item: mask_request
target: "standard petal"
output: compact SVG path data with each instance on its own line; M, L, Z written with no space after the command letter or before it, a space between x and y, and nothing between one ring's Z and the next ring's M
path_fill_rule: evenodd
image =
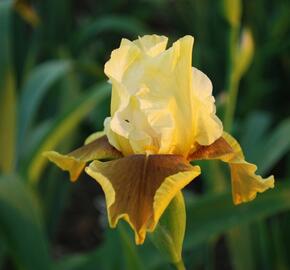
M223 130L223 126L221 121L216 115L215 99L212 95L212 84L209 78L202 72L196 68L192 68L192 88L193 92L194 113L196 119L194 120L195 124L194 134L195 136L195 141L201 145L210 145L215 141L222 136Z
M110 145L106 136L103 136L65 155L59 153L54 151L47 151L42 154L62 169L69 172L71 181L75 181L79 176L83 170L87 162L97 159L111 159L118 158L122 157L121 153L112 146Z
M94 161L86 168L86 172L96 180L101 186L105 193L110 226L115 228L120 218L124 218L130 225L135 232L135 240L137 244L143 244L146 235L146 231L153 231L159 219L163 212L177 192L179 191L197 176L201 173L199 166L193 166L181 156L173 155L132 155L114 161L104 162Z
M163 52L166 48L168 40L168 38L164 36L152 35L146 35L142 37L140 37L136 40L134 42L140 49L148 55L152 57L154 57L158 55Z
M105 64L105 70L104 68L105 73L110 79L112 78L116 80L117 82L121 82L125 73L129 67L133 64L136 59L140 54L140 49L136 46L129 45L125 45L115 50L111 53L111 57L109 61Z
M189 160L207 159L219 159L229 164L231 171L232 190L233 200L235 204L239 204L245 202L253 200L256 196L258 192L263 192L268 189L274 187L274 177L263 178L255 173L257 169L256 165L246 162L242 150L238 142L229 134L224 132L222 137L216 141L211 145L207 146L197 147L197 150L190 155L189 156Z
M141 82L149 90L139 97L140 101L141 107L147 116L149 123L158 135L160 139L159 143L160 147L158 154L172 153L171 154L187 155L193 141L193 131L194 125L193 120L192 87L192 78L191 69L192 51L194 39L190 36L185 36L174 43L171 48L165 51L153 60L149 64L144 71L144 75Z

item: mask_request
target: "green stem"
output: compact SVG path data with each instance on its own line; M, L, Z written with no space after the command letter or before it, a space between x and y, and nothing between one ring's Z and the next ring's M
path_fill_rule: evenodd
M212 174L212 176L211 177L215 179L212 179L212 186L211 188L213 193L220 193L224 192L229 188L229 184L222 169L221 164L221 163L216 160L211 160L213 161L208 164L210 171Z
M236 107L238 92L239 84L239 80L234 75L234 71L231 72L228 85L228 96L226 109L225 113L224 124L224 129L229 132L231 131L234 117Z
M175 266L177 270L186 270L183 260L182 259L178 262L174 263Z
M227 131L231 131L236 105L237 96L238 92L239 78L237 78L235 70L236 70L236 63L235 58L237 47L238 37L239 27L235 27L231 26L229 32L229 53L228 64L227 81L227 85L226 87L228 94L227 104L226 105L224 119L224 129Z

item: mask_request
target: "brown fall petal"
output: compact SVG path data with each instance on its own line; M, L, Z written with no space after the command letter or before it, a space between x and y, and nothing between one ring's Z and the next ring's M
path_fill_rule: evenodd
M131 226L135 231L136 244L142 244L146 235L146 231L153 231L162 213L176 194L180 190L200 174L200 168L197 166L193 166L185 159L181 156L175 155L132 155L114 161L104 162L94 161L86 168L86 172L96 180L103 188L106 198L109 221L112 227L116 226L120 218L124 218Z

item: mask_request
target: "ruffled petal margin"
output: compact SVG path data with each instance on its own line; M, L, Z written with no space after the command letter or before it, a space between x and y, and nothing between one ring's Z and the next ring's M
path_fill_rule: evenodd
M200 168L197 166L192 166L184 157L176 155L132 155L120 159L106 162L94 161L84 170L100 184L105 194L108 214L109 223L111 227L116 227L118 221L122 218L127 221L135 232L135 240L136 244L142 244L145 239L147 231L153 231L160 217L170 202L176 194L178 192L200 174Z
M61 169L69 172L71 181L76 181L86 165L87 162L97 159L112 159L121 158L122 154L112 146L110 145L106 136L99 137L100 134L95 133L94 136L90 138L88 138L85 145L67 154L61 154L57 152L53 151L48 151L43 153L43 156L47 157L50 161L56 164ZM98 139L93 140L93 137Z
M260 176L255 174L257 167L256 165L246 162L242 150L238 142L229 134L224 132L222 137L209 146L202 146L198 147L196 151L189 156L189 160L215 159L219 159L229 164L231 170L232 192L233 200L234 204L238 204L249 201L254 200L258 192L262 193L268 189L274 187L274 177L270 176L267 178L263 178Z

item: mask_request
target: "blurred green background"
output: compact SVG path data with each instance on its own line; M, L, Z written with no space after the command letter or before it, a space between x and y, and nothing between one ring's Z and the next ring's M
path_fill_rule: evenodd
M103 67L113 49L118 47L121 38L135 39L139 36L155 33L168 36L171 42L187 34L194 35L193 65L205 72L213 82L219 116L224 120L225 128L238 138L245 152L248 161L256 163L262 175L275 174L277 187L257 197L256 201L238 206L232 204L230 190L230 177L227 169L219 162L201 162L203 174L186 189L187 225L183 254L187 269L232 269L236 270L267 269L290 269L290 105L290 0L257 0L253 1L221 0L119 0L96 1L90 0L66 0L18 1L0 0L0 269L42 270L51 269L62 270L173 269L164 256L160 255L148 238L142 247L135 246L131 232L124 222L115 230L108 229L103 193L97 183L84 174L76 184L69 183L69 175L48 164L41 155L42 151L55 149L64 153L81 145L88 135L103 128L103 120L109 113L110 89L103 71Z

